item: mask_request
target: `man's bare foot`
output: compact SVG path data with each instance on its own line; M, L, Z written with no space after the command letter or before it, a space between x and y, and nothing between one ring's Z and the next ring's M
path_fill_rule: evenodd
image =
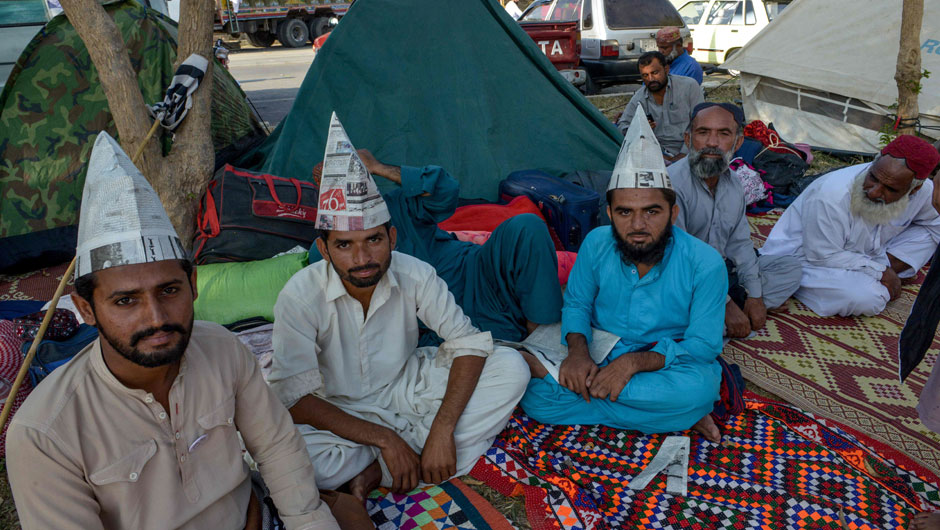
M912 519L908 527L908 530L936 530L940 529L940 512L922 512L915 515Z
M370 492L379 486L382 476L382 472L378 460L376 460L352 479L348 482L349 493L351 494L364 504L366 498Z
M518 350L525 360L529 367L530 371L531 377L536 378L544 378L548 373L547 369L542 364L534 355L526 351Z
M692 429L700 433L708 440L715 443L720 443L721 439L721 434L710 413L707 414L692 427Z

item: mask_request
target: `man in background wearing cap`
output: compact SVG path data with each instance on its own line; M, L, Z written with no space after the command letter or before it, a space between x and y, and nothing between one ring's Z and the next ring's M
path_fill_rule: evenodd
M193 320L196 275L155 192L111 137L102 132L95 141L84 188L79 228L74 302L86 322L99 328L100 337L36 388L11 422L7 440L7 466L21 524L27 529L253 529L275 520L260 482L250 479L238 433L255 461L286 529L336 529L340 526L318 494L312 466L289 414L264 382L254 357L233 334L215 324ZM369 521L368 516L348 494L341 505Z
M322 231L316 245L325 259L297 272L281 291L274 309L273 362L269 382L293 415L324 487L345 487L362 500L378 484L404 493L423 483L439 483L469 471L502 429L523 393L530 374L520 354L513 349L494 347L490 332L480 332L462 311L432 266L411 256L394 252L397 230L389 223L390 215L372 179L334 114L327 143L317 225ZM418 348L418 319L445 340L440 347Z
M731 337L745 337L764 326L768 309L779 307L800 287L801 262L793 256L758 256L751 241L749 225L745 215L746 209L743 186L728 166L743 141L743 111L733 104L703 103L694 108L692 122L684 137L690 153L687 157L669 166L668 172L678 198L679 214L676 225L715 248L725 259L729 269L729 293L725 313L726 334Z
M659 50L665 57L669 67L669 74L677 76L685 76L694 79L700 86L703 80L703 70L696 60L689 55L683 45L680 29L674 26L668 26L659 30L656 34L656 42Z
M690 122L693 108L704 100L701 88L695 80L684 76L672 75L665 56L657 51L644 53L638 60L638 66L645 85L635 92L616 124L621 133L625 133L631 124L638 107L642 108L660 144L663 156L669 163L685 156L683 136Z
M820 316L872 315L880 313L888 302L900 295L901 279L912 277L930 259L940 239L940 217L931 205L933 186L926 179L940 159L936 150L927 141L903 134L886 146L872 163L850 166L824 175L811 184L783 214L760 251L762 255L792 255L803 262L801 285L795 296Z
M446 284L460 307L478 329L491 332L496 340L521 341L540 324L550 324L560 321L562 301L561 287L557 279L557 257L546 223L534 214L517 215L501 223L483 245L458 240L455 236L439 228L438 224L454 215L459 200L459 182L439 166L429 165L421 167L391 166L380 162L367 150L359 149L358 154L369 172L389 180L398 186L382 195L398 234L396 250L431 264ZM310 250L310 263L322 259L315 245ZM422 346L435 344L432 334L423 333ZM314 170L315 181L322 170L321 163Z
M521 404L528 415L541 422L556 424L598 424L650 433L678 431L693 428L715 443L721 436L710 414L719 395L721 369L717 359L721 351L727 274L722 258L713 248L672 225L679 212L656 140L640 113L627 134L607 191L611 226L596 227L584 240L566 289L561 334L569 350L556 382L532 355L525 356L533 376ZM589 354L588 348L595 327L622 338L598 365Z

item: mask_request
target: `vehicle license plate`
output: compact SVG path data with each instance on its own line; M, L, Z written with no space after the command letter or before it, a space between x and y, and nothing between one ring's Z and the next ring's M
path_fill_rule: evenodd
M640 49L644 52L654 51L658 51L658 47L655 39L639 39L639 45Z

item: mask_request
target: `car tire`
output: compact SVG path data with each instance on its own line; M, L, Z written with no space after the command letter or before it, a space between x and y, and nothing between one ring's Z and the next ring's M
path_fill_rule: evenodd
M733 48L726 53L724 61L730 60L729 59L740 51L740 48ZM730 75L737 78L740 74L740 70L726 69L725 71Z
M308 25L309 38L311 42L315 40L318 37L328 32L329 26L329 19L325 17L314 17L308 21L307 27Z
M253 46L264 48L272 46L275 40L275 35L262 29L261 31L253 32L246 34L249 41Z
M278 39L284 47L295 48L301 47L307 44L309 34L307 26L301 19L293 18L281 22L278 26L277 31Z
M586 95L594 95L598 93L599 89L593 81L589 73L585 72L586 78L585 83L581 87L582 92Z

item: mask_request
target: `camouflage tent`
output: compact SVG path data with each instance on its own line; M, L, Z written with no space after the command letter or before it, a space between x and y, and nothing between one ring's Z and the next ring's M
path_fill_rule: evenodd
M77 222L87 162L95 136L102 129L117 137L117 131L95 68L82 41L63 14L49 22L27 46L13 70L0 96L0 271L32 269L69 258L74 252ZM177 44L177 29L174 22L132 0L123 0L107 4L106 8L122 32L145 102L152 103L160 100L172 76ZM218 164L263 139L263 134L236 82L224 68L218 67L214 70L212 121L213 140ZM169 149L169 140L164 138L164 148Z

